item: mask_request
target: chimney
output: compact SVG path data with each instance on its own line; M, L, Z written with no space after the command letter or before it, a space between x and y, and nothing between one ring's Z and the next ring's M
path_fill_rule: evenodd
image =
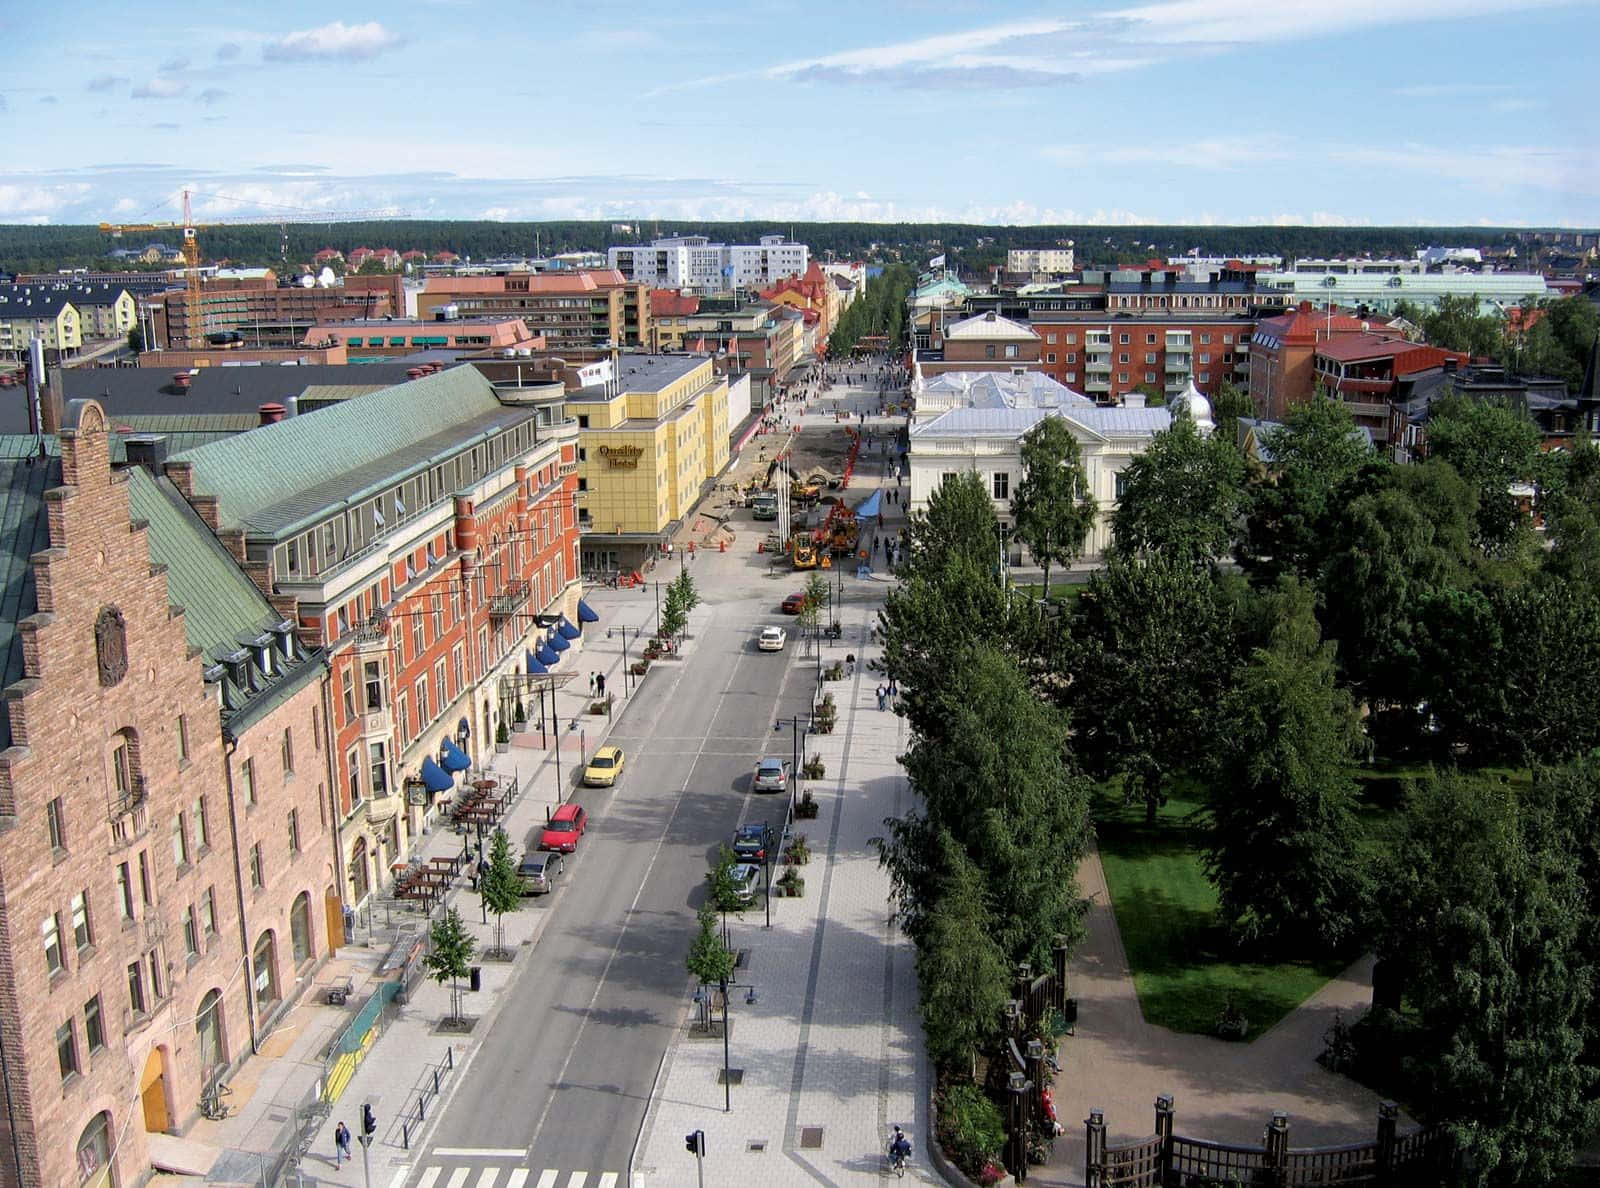
M282 404L275 402L270 402L261 405L258 410L261 426L273 424L283 420L286 414L286 410Z
M41 376L37 407L40 430L42 434L57 434L61 430L64 416L63 397L63 382L60 369L55 372L53 377L42 369L37 373Z
M43 435L43 410L41 406L41 386L44 382L43 345L37 337L30 341L27 377L30 430L34 435Z
M294 417L299 415L298 404L299 396L287 396L283 402L287 417Z
M168 440L166 436L157 434L135 434L125 438L126 457L128 464L140 466L154 475L160 474L168 453Z

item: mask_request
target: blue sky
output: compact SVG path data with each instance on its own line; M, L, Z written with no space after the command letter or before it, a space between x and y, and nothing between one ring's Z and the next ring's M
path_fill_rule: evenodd
M88 222L175 218L174 192L192 186L199 218L301 211L395 210L416 217L657 219L678 229L698 219L1042 222L1600 224L1600 119L1593 108L1593 47L1600 32L1600 3L1565 0L1082 0L1037 4L931 0L750 0L676 7L603 0L405 0L361 8L286 0L270 5L82 2L8 5L8 70L0 85L0 222Z

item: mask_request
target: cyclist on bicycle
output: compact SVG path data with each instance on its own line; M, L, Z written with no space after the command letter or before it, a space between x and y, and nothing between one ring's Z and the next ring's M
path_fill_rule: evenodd
M888 1146L888 1154L892 1167L901 1167L911 1154L912 1146L910 1141L899 1126L895 1126L894 1135Z

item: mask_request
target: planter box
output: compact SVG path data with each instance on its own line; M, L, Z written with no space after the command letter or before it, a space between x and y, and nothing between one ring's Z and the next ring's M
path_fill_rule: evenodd
M512 726L512 732L517 734L526 733L528 729L528 723L525 721L515 721Z
M495 742L495 752L498 754L504 754L509 752L511 743L507 742Z

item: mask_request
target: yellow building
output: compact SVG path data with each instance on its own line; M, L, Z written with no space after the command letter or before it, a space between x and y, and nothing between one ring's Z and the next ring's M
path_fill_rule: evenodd
M0 352L24 353L35 338L39 339L46 350L67 353L79 350L82 345L82 317L65 293L57 291L54 286L2 286L0 290Z
M707 355L619 355L614 379L569 395L567 409L579 422L578 502L583 568L589 573L634 569L675 534L717 475L726 467L729 455L728 386Z

